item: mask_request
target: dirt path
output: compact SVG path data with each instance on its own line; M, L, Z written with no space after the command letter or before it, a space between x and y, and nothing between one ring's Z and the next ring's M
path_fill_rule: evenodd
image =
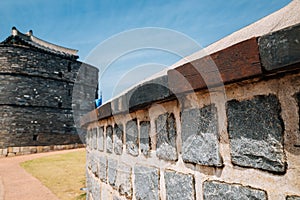
M52 152L19 156L7 158L0 158L0 200L58 200L58 198L47 188L39 181L26 172L19 164L22 162L33 159L51 155L62 154L70 152L78 151L80 149L71 149L73 150L68 150Z

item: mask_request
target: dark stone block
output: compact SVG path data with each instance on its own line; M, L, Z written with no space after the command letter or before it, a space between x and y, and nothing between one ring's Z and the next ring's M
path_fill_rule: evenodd
M223 183L216 181L205 181L203 185L203 199L206 200L214 200L235 199L248 199L267 200L267 195L265 191L244 186L236 184Z
M182 133L182 157L185 162L211 166L222 166L222 160L219 153L219 138L218 131L217 110L214 105L210 105L200 109L193 109L182 112L181 121Z
M109 102L105 104L98 108L97 107L98 116L99 121L100 119L104 119L112 116L111 102Z
M126 124L126 147L127 153L133 156L138 156L139 152L138 139L138 132L137 121L135 118L134 120L128 121Z
M121 155L123 151L123 125L121 124L115 124L114 129L114 134L113 138L114 144L114 151L117 155Z
M113 151L113 127L110 125L106 127L106 152L108 153L112 153Z
M271 95L267 96L257 96L250 100L246 100L239 102L235 100L227 102L228 131L229 135L231 151L232 161L234 164L246 167L252 167L279 173L283 173L286 169L283 146L283 134L284 126L280 115L281 111L280 103L275 95Z
M148 121L144 121L140 123L140 148L143 155L148 156L150 149L150 122Z
M156 128L156 136L157 140L156 147L156 154L160 159L173 161L177 160L177 156L176 139L177 135L176 130L176 125L175 118L173 113L166 113L161 115L155 120Z
M183 174L171 171L166 171L164 174L165 178L166 190L166 194L167 200L194 200L196 195L195 192L194 177L191 175L187 174Z
M259 38L259 48L261 59L262 64L265 70L269 71L281 69L288 69L288 66L300 62L300 49L299 45L300 39L300 24L280 30L263 36Z
M126 96L128 102L129 108L130 111L145 107L153 103L154 102L160 101L164 101L172 96L172 94L168 88L168 83L167 76L163 76L147 82L140 85L136 87L127 93Z
M159 170L151 167L136 166L134 169L135 179L135 196L137 200L159 200Z

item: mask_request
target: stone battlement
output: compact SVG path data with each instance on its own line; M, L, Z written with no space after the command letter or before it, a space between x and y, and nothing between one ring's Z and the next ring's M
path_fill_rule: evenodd
M204 56L197 57L189 62L180 64L161 76L140 84L86 115L81 120L82 126L88 128L87 141L87 199L179 199L210 199L300 199L300 186L298 177L300 177L300 135L299 131L300 99L300 53L299 49L300 33L300 21L282 28L239 41ZM292 4L300 6L295 0Z

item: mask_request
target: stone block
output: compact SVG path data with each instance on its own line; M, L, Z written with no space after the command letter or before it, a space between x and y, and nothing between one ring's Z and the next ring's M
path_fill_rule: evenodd
M219 135L218 131L217 110L214 105L210 105L199 109L192 109L183 111L181 116L182 138L182 157L185 162L198 164L202 165L213 166L222 166L222 161L221 157L219 153Z
M91 131L89 130L87 130L86 141L86 143L89 149L93 148L92 147L92 146ZM54 151L55 150L55 146L53 146Z
M106 127L106 152L108 153L112 153L113 151L113 127L110 125Z
M124 200L122 198L117 196L113 196L113 200Z
M300 196L296 196L292 195L294 196L288 196L287 195L286 200L300 200Z
M283 122L280 115L281 112L280 103L275 95L269 95L267 96L257 96L250 100L246 100L239 102L236 100L232 100L227 103L228 130L230 143L232 162L237 165L247 167L251 167L270 171L278 173L284 173L286 168L283 146Z
M159 170L155 168L139 166L135 166L134 170L135 178L134 185L135 183L135 196L137 200L158 200L160 199L159 194Z
M43 146L37 146L36 149L37 149L37 153L39 153L43 152Z
M33 153L37 153L37 147L30 147L30 152Z
M30 152L30 148L28 147L20 147L20 151L23 152Z
M126 147L127 153L133 156L138 156L139 152L138 139L138 132L137 121L138 120L134 119L129 121L126 123Z
M16 154L11 152L7 154L7 157L11 157L16 156Z
M117 173L118 161L113 159L108 158L108 182L112 187L116 188L116 179Z
M126 94L120 96L116 98L114 98L111 102L112 114L115 115L121 113L127 113L129 112L128 108L127 97L126 99Z
M97 109L97 114L98 120L107 118L111 116L112 116L111 102L109 102L105 104L98 108Z
M99 168L98 171L99 175L98 175L100 180L103 182L106 182L107 178L106 179L107 175L107 158L103 156L100 156L99 159L99 166L98 164Z
M129 109L130 111L145 107L146 106L151 104L151 103L164 100L164 101L172 96L172 94L168 87L168 78L167 76L163 76L152 80L139 85L131 90L126 94L126 97L128 101Z
M101 191L101 198L99 199L104 200L111 200L112 199L112 195L111 191L110 191L104 187L103 187Z
M263 36L259 38L259 48L261 60L263 66L266 71L270 71L280 69L287 68L293 64L300 62L300 52L299 48L300 34L300 24L293 26L271 33Z
M296 94L295 97L297 101L298 105L298 116L300 116L300 96L300 92ZM299 118L299 131L300 129L300 117ZM300 139L300 134L299 137Z
M49 152L50 150L50 146L44 146L43 148L43 152Z
M92 149L96 150L97 148L97 136L98 132L97 134L97 128L93 128L92 131Z
M2 155L7 156L8 152L8 149L6 148L4 149L2 149Z
M131 167L123 163L119 163L118 166L116 182L117 189L121 195L125 195L127 199L132 197L132 183L131 179L132 171Z
M98 161L96 157L94 156L93 156L90 161L91 163L91 171L96 177L98 174Z
M20 151L20 147L12 147L12 152L15 153L21 152Z
M150 122L148 121L144 121L140 123L140 145L141 153L146 156L148 156L150 151Z
M13 151L13 147L9 147L7 148L8 152L8 153L12 153Z
M177 160L177 156L176 139L177 135L176 130L176 125L175 118L173 113L166 113L159 116L158 117L155 121L156 129L156 137L157 141L156 146L156 153L157 157L164 160L168 160L173 161Z
M99 127L98 130L97 140L98 148L99 151L104 151L104 127Z
M166 190L166 196L167 200L195 200L195 191L194 178L192 175L179 173L172 171L166 171L164 174L165 178Z
M123 125L121 124L115 124L114 129L113 137L114 145L114 150L115 154L120 155L122 154L123 150Z
M92 196L94 200L100 199L101 194L101 190L100 185L97 181L96 179L92 178L92 190L89 192L91 192L91 196Z
M265 191L248 187L236 184L223 183L216 181L205 181L203 184L203 199L206 200L214 200L235 199L250 199L267 200L267 194Z

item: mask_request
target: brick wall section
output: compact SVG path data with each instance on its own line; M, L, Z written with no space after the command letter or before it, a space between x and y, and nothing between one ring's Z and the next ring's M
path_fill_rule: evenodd
M9 147L17 147L49 145L57 145L83 143L78 134L73 121L78 119L74 115L78 116L94 109L94 102L98 79L98 69L70 58L19 46L0 44L0 114L1 118L0 127L0 149L6 149Z
M300 199L300 193L300 161L299 106L300 82L300 52L296 53L292 50L291 58L280 58L281 53L268 49L277 48L267 44L285 44L285 51L294 47L295 36L300 42L298 25L238 44L215 53L212 57L216 63L224 64L220 69L224 87L214 82L206 90L199 78L202 74L192 74L198 70L191 70L190 63L169 71L167 78L162 84L167 90L156 90L161 94L131 91L83 117L82 124L88 128L87 149L87 178L88 188L87 199L148 199L170 199L175 200L190 199L195 200L210 199ZM190 86L175 83L174 78L182 76ZM267 51L273 51L266 68L263 57ZM103 146L103 136L106 148L93 149L96 140ZM200 63L210 63L200 59L194 63L198 69L202 69ZM123 132L112 131L112 127L122 127ZM229 75L224 66L231 66ZM134 94L135 99L131 100L129 94ZM180 76L174 75L175 71L180 72ZM240 65L247 66L240 71ZM245 52L245 44L250 45ZM149 82L151 88L155 80ZM112 151L115 147L122 150ZM148 88L144 83L141 87ZM139 94L144 97L137 98ZM92 131L97 129L98 133Z

